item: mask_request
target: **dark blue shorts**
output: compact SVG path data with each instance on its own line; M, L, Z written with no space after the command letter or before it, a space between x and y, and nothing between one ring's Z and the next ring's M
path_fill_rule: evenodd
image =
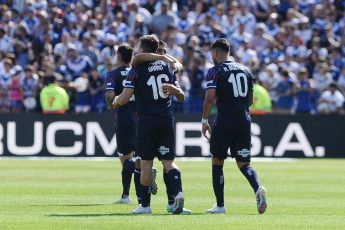
M145 160L153 160L156 155L159 160L170 160L174 159L175 153L174 123L172 121L164 122L157 122L139 121L136 126L136 154L140 159Z
M241 162L250 162L251 158L250 150L251 146L251 135L250 130L233 130L219 126L212 127L210 142L210 151L213 157L222 160L227 158L227 152L230 147L231 157L236 159L236 161Z
M133 121L133 125L129 125L126 127L117 128L116 131L117 151L118 155L120 156L124 156L130 154L135 148L135 132L134 123Z

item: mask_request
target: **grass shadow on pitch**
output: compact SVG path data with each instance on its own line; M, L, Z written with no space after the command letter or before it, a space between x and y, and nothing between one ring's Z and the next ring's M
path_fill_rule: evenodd
M48 205L42 204L40 205L28 205L31 206L42 206L57 207L82 207L97 206L111 205L113 204L64 204Z
M106 213L96 214L92 214L86 213L88 214L56 214L46 215L49 217L95 217L112 216L137 216L136 214L124 213ZM161 216L173 215L169 213L157 213L155 214L148 214L146 215ZM201 213L193 213L189 214L183 214L183 216L186 215L204 215Z

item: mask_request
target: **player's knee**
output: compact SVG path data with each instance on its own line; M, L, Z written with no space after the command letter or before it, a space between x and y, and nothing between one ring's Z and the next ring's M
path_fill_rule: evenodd
M250 165L250 162L237 162L239 161L236 162L239 169L241 169L243 166Z
M133 159L128 159L124 161L123 169L127 171L133 172L135 167L135 163Z
M212 165L224 165L224 160L221 160L217 158L212 158Z

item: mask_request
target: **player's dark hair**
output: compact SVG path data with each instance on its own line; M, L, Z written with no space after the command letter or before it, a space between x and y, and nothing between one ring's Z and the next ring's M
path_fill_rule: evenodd
M230 46L228 42L225 38L220 38L216 40L211 46L211 50L216 49L223 51L225 53L229 53L230 51Z
M159 40L159 46L166 48L167 48L167 43L162 40Z
M131 62L133 54L133 48L126 44L123 44L119 46L117 53L122 61L127 64Z
M140 36L140 40L141 48L146 52L151 53L155 53L158 47L159 41L156 35L145 35L141 37Z

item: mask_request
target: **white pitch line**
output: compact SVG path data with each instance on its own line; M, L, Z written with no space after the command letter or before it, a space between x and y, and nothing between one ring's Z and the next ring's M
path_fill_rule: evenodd
M40 157L36 156L22 157L8 157L2 156L0 159L10 159L31 160L64 160L85 161L117 161L120 159L117 157ZM294 162L299 160L303 160L305 158L283 158L261 157L252 157L252 162ZM176 157L175 160L178 161L211 161L211 157ZM234 161L236 160L229 158L228 157L226 161Z

